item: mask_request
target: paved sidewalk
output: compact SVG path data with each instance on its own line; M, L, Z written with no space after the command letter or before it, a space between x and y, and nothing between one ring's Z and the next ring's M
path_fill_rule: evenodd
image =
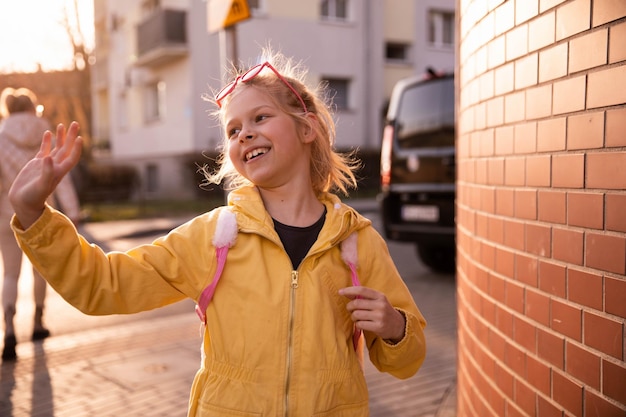
M200 362L200 342L199 324L190 300L161 309L129 316L88 317L69 306L53 290L49 293L47 319L54 336L42 342L28 342L31 306L27 275L20 283L21 299L18 303L18 315L25 324L18 335L18 362L2 364L0 376L0 416L73 416L185 416L191 383ZM454 299L443 303L435 296L437 291L450 291L433 283L416 282L408 284L423 310L429 312L427 335L429 354L422 368L415 377L403 381L380 373L367 361L365 370L370 390L371 417L416 416L450 417L456 415L456 312ZM187 219L178 218L85 225L84 232L110 250L123 250L154 238L149 230L157 230L159 235Z

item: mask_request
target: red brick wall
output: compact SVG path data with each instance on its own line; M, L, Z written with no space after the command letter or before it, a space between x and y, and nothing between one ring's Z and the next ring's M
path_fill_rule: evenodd
M458 110L457 161L458 165L457 212L458 269L457 274L459 319L458 416L626 416L626 407L626 75L626 0L458 0L457 106Z

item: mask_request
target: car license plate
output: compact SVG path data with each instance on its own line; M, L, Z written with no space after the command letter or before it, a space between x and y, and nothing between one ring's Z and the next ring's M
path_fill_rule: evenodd
M439 220L439 208L436 206L426 206L409 205L401 207L403 208L401 213L403 221L413 221L436 222Z

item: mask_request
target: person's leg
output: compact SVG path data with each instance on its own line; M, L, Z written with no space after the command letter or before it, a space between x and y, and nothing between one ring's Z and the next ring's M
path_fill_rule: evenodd
M0 214L0 249L4 270L2 292L2 305L4 317L4 346L2 354L2 358L6 360L16 359L15 349L16 343L14 321L18 291L18 281L21 271L22 253L16 242L12 231L8 226L9 218Z
M47 287L47 283L33 267L34 290L35 310L32 340L40 340L50 336L50 331L43 326L43 313Z

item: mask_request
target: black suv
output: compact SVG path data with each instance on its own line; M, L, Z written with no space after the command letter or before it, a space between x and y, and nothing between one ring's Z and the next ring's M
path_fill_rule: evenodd
M383 137L381 153L381 213L385 236L390 240L414 242L419 256L425 265L436 271L454 272L456 251L455 238L455 107L454 78L452 74L440 75L430 71L428 76L417 76L399 81L394 87L390 101Z

